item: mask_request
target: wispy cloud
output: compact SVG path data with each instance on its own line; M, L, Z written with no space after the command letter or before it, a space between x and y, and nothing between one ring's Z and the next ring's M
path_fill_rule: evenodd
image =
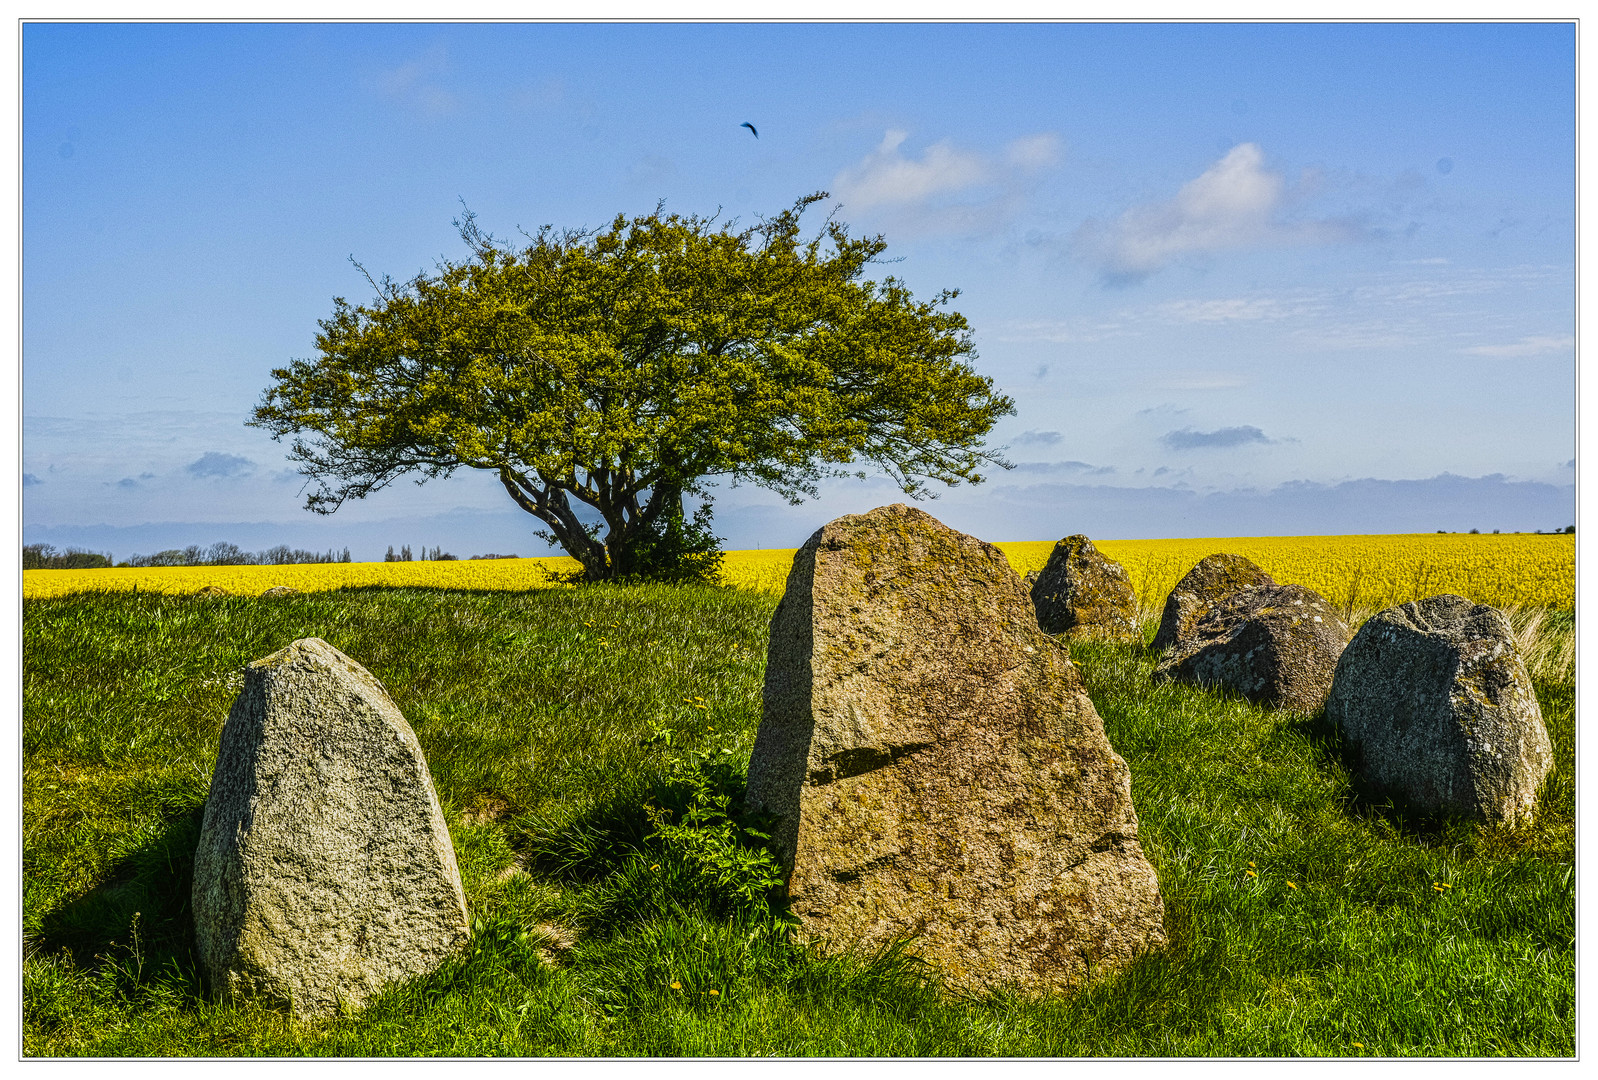
M1202 432L1189 428L1168 432L1160 440L1168 449L1179 450L1226 448L1259 443L1268 444L1274 442L1257 427L1244 425L1224 428L1211 432Z
M185 471L198 478L228 478L246 475L253 471L255 463L249 459L239 456L212 451L205 453L202 457L186 466Z
M1575 346L1575 337L1568 335L1552 335L1550 336L1528 336L1515 343L1476 346L1463 349L1466 354L1507 358L1536 356L1573 350Z
M1192 372L1154 380L1148 384L1150 389L1169 391L1212 391L1236 389L1249 385L1249 380L1243 376L1221 372Z
M442 116L455 111L459 104L457 96L442 85L440 77L448 71L449 65L447 53L443 46L437 44L418 57L377 73L366 80L367 87L393 100L407 105L430 117Z
M28 487L37 485L43 483L38 477L31 473L24 472L22 476L22 483L24 487Z
M1285 319L1292 315L1292 308L1275 297L1249 297L1175 301L1161 305L1158 311L1172 321L1187 323L1213 323L1248 322Z
M1072 460L1061 462L1020 462L1015 465L1015 471L1021 473L1042 473L1090 476L1106 476L1114 474L1117 470L1114 466L1097 466L1085 462Z
M993 227L1018 206L1029 180L1057 163L1062 153L1060 138L1052 133L1035 134L1012 141L994 155L957 147L947 139L926 146L918 156L905 150L908 131L888 129L878 146L860 161L837 172L830 189L851 212L878 210L909 219L922 229L957 230Z
M1025 445L1034 444L1051 445L1059 443L1063 437L1060 432L1049 430L1028 430L1014 437L1013 441L1018 444Z
M1181 188L1172 200L1132 207L1111 223L1088 220L1077 233L1078 248L1100 266L1108 281L1133 283L1185 256L1208 254L1230 249L1314 243L1350 238L1353 234L1346 226L1324 221L1291 222L1282 217L1288 191L1281 175L1266 169L1262 148L1250 142L1235 146L1213 166Z

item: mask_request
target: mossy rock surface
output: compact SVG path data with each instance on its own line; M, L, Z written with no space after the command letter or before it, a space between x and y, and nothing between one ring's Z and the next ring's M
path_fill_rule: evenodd
M1552 768L1552 748L1533 688L1507 618L1497 609L1454 595L1441 595L1383 610L1368 620L1340 659L1325 712L1350 744L1364 781L1425 813L1447 813L1496 823L1515 824L1532 818L1538 789Z
M1219 553L1204 558L1179 581L1168 596L1163 609L1161 622L1151 646L1157 650L1166 650L1191 637L1197 624L1211 605L1238 589L1271 586L1278 584L1268 573L1247 558L1235 554Z
M1129 638L1138 635L1137 598L1129 578L1122 566L1099 553L1087 536L1076 534L1058 541L1042 571L1030 583L1030 590L1040 629L1049 634Z
M996 547L946 527L918 509L895 505L829 522L800 549L772 624L761 722L749 771L748 802L778 815L773 837L788 874L787 896L803 934L826 948L879 948L905 936L953 989L981 994L1006 985L1036 992L1067 991L1165 941L1158 879L1140 847L1127 765L1114 751L1062 643L1039 630L1025 586Z
M1330 691L1337 663L1350 638L1346 625L1318 593L1299 585L1271 585L1236 589L1206 607L1191 632L1166 652L1155 669L1155 680L1173 680L1230 689L1259 704L1305 712L1319 711Z

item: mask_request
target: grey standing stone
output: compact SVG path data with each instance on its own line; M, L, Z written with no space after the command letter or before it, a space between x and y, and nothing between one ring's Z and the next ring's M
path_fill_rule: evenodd
M1024 586L997 548L946 527L918 509L895 505L829 522L798 551L772 625L761 722L749 769L748 802L777 814L773 838L788 875L787 898L804 934L828 948L878 947L903 936L956 987L981 993L1009 983L1027 990L1066 991L1165 942L1159 882L1140 845L1127 765L1115 752L1063 644L1040 631Z
M1324 599L1311 590L1294 584L1240 588L1204 606L1200 619L1161 658L1155 669L1155 680L1172 680L1235 690L1253 702L1311 713L1320 709L1330 690L1337 663L1350 637L1346 626Z
M1532 817L1538 789L1552 767L1552 749L1533 688L1506 617L1499 610L1455 595L1441 595L1383 610L1366 622L1340 659L1326 711L1350 745L1364 780L1425 812L1445 811L1494 822L1512 823Z
M246 668L244 686L225 723L195 859L192 902L199 955L213 992L222 996L248 995L287 1005L300 1017L320 1017L344 1007L358 1008L395 981L426 974L464 946L469 936L468 915L453 848L417 738L382 686L366 669L320 639L304 638Z
M1241 588L1276 585L1274 579L1251 561L1241 556L1223 553L1207 556L1183 577L1168 596L1163 609L1161 622L1151 646L1155 650L1167 650L1191 634L1194 627L1208 605Z
M1029 587L1040 627L1046 633L1080 636L1136 637L1139 632L1136 595L1124 568L1098 551L1086 535L1076 534L1057 541L1046 565Z

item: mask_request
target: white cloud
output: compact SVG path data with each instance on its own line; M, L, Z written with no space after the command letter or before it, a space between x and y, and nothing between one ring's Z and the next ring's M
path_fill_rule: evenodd
M905 157L899 150L909 133L890 129L876 149L858 164L839 173L833 183L833 191L850 209L865 209L873 206L923 202L935 195L958 191L985 183L990 175L989 167L979 157L955 150L949 142L943 141L928 147L920 161Z
M1495 345L1486 345L1467 348L1463 351L1469 354L1493 357L1524 357L1563 352L1574 349L1575 341L1574 336L1528 336L1515 343Z
M1287 223L1279 217L1287 198L1283 177L1266 169L1262 150L1254 143L1238 144L1206 172L1184 185L1170 201L1133 207L1108 226L1091 220L1078 232L1078 243L1114 278L1138 279L1159 270L1179 257L1245 247L1321 242L1348 236L1345 228L1322 222Z
M990 226L1015 206L1026 181L1058 162L1062 152L1060 138L1052 133L1040 133L1013 140L996 156L960 149L945 139L926 147L919 157L904 151L908 132L889 129L875 149L859 162L838 172L830 189L851 212L877 208L925 215L927 222L946 228L963 229Z

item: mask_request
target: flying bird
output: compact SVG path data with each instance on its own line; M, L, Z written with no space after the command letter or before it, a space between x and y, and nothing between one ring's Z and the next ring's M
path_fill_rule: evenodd
M754 136L758 139L759 138L758 131L752 123L744 122L740 126L749 129Z

